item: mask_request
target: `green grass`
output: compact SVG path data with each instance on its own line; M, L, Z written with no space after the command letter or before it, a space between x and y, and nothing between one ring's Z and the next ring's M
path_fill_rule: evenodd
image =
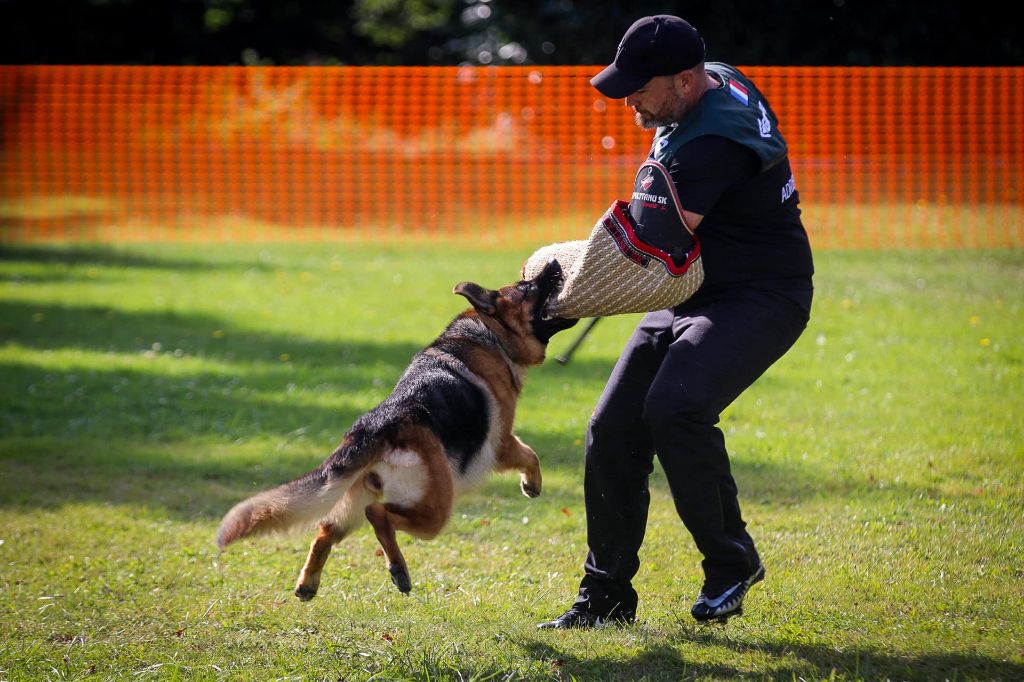
M517 432L542 456L546 490L536 501L520 496L515 475L497 476L461 502L444 534L430 543L404 539L415 590L407 597L392 589L372 535L365 529L334 550L318 598L303 605L290 592L312 534L263 538L217 553L212 539L221 515L243 496L306 471L326 455L352 420L386 395L409 359L464 307L450 288L465 278L493 287L514 280L527 251L333 245L8 246L0 250L0 680L107 678L134 679L232 679L673 680L699 678L806 679L1024 679L1024 251L820 252L812 323L795 348L724 413L723 423L746 516L767 565L768 577L748 598L746 615L726 626L696 627L687 612L700 583L699 556L675 515L660 468L654 475L651 517L637 582L642 609L637 626L584 633L539 632L534 625L570 605L585 553L581 442L585 423L635 316L605 319L568 367L549 362L531 373L520 406ZM563 351L579 329L555 337L552 354Z

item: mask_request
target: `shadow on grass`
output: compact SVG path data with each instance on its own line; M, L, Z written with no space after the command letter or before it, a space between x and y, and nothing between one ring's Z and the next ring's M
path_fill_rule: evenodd
M216 316L167 312L127 312L109 308L0 301L0 339L33 351L82 351L96 354L80 360L73 356L51 361L34 352L23 361L0 363L0 438L5 439L0 464L9 470L0 504L51 507L70 501L96 501L162 507L182 518L217 516L230 503L255 490L293 478L321 460L358 416L385 397L422 344L375 341L327 341L234 328ZM823 493L821 478L802 466L738 462L734 465L745 494L792 501ZM540 454L544 468L582 474L582 434L532 424L517 430ZM578 357L568 368L552 363L531 372L527 396L556 392L566 381L597 390L608 376L609 362ZM504 480L489 479L484 495L515 496L519 493ZM196 454L199 449L231 444L228 463ZM273 452L257 453L243 444L258 441ZM848 490L853 482L830 480L837 491Z
M193 313L185 315L173 312L128 312L100 306L71 306L4 301L0 305L0 340L38 350L72 350L134 354L157 350L162 354L175 353L179 355L228 362L279 362L284 353L292 364L307 367L329 367L352 362L371 363L382 361L403 367L422 346L411 344L329 342L314 340L301 336L282 335L232 327L230 323L214 316Z
M271 447L262 452L251 449L247 457L219 457L215 447L197 452L194 444L183 450L171 445L149 445L120 441L101 444L92 441L73 448L65 441L12 439L0 445L0 508L56 510L74 504L96 504L149 509L157 516L189 521L206 521L218 518L238 501L260 490L294 478L317 465L329 451L310 448L308 453L280 452Z
M902 656L857 649L840 652L830 646L803 645L784 642L764 642L754 645L737 643L726 635L698 631L691 641L702 646L726 647L740 654L768 655L777 662L771 671L755 673L758 679L786 680L803 679L832 679L837 676L855 680L872 679L929 680L940 679L976 679L1013 680L1024 679L1024 665L1003 661L977 654L950 652ZM520 642L523 648L532 659L550 661L561 677L571 675L578 679L616 679L643 680L652 682L710 678L717 679L738 679L750 676L750 671L726 664L689 661L676 647L658 645L628 660L595 657L581 658L566 653L553 644L545 642Z
M221 266L192 259L187 259L177 256L164 259L142 254L137 252L102 246L62 245L33 246L32 245L0 245L0 261L54 264L63 263L68 265L85 266L148 268L184 271L203 270ZM253 263L251 267L258 267L258 263Z
M385 396L420 346L404 343L323 341L236 329L214 316L151 312L127 313L104 308L43 305L0 301L0 338L8 344L8 359L0 367L0 506L53 508L75 501L162 507L178 518L215 517L248 493L298 476L328 454L354 419ZM45 353L70 350L99 354L81 358L72 355L50 360ZM209 452L223 445L227 457L209 456ZM16 345L33 351L17 359Z
M327 341L234 328L216 316L167 312L126 312L109 308L0 301L0 337L8 346L7 360L0 366L0 506L51 508L74 502L95 502L165 509L177 518L218 517L227 507L253 491L294 478L323 459L357 417L384 398L422 345L379 341ZM598 375L607 369L582 363L573 369L576 377ZM506 483L501 495L518 495L517 487ZM557 448L566 449L565 438L547 438ZM219 447L224 457L208 454ZM55 358L47 353L72 352Z
M0 400L6 409L0 415L0 436L163 441L212 436L228 441L265 434L342 433L356 416L387 392L419 347L403 343L359 342L329 342L234 329L215 317L169 313L124 313L102 308L53 306L0 302L0 335L7 343L38 351L74 350L102 354L80 359L73 357L33 364L45 355L34 354L24 362L9 360L1 366Z

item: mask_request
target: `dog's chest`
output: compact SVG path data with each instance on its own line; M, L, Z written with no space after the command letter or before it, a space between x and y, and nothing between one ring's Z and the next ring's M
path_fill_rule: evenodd
M496 449L489 438L483 445L480 450L467 460L462 462L462 466L457 465L449 458L449 465L452 473L454 493L457 496L480 485L494 468L496 457Z

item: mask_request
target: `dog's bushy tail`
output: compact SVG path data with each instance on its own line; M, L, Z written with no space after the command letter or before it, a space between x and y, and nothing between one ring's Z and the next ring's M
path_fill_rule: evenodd
M346 439L319 467L292 481L255 495L235 505L223 518L217 534L217 545L222 548L238 540L249 536L284 531L303 525L310 525L327 517L372 459L354 447L350 439Z

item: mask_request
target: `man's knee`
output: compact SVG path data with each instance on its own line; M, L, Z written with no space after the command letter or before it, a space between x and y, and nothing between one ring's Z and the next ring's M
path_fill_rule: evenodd
M589 421L586 434L585 465L588 474L607 476L619 476L638 471L643 472L652 465L652 448L650 438L643 423L635 416L630 421L612 414L603 415L596 413Z
M595 412L587 424L585 455L586 463L588 467L601 464L605 460L615 457L615 453L621 451L621 444L629 440L629 431L622 419L615 419L615 415Z
M656 434L662 425L683 423L696 425L713 424L717 421L714 405L714 395L696 382L692 383L663 382L653 385L645 398L643 410L643 419L649 430Z

